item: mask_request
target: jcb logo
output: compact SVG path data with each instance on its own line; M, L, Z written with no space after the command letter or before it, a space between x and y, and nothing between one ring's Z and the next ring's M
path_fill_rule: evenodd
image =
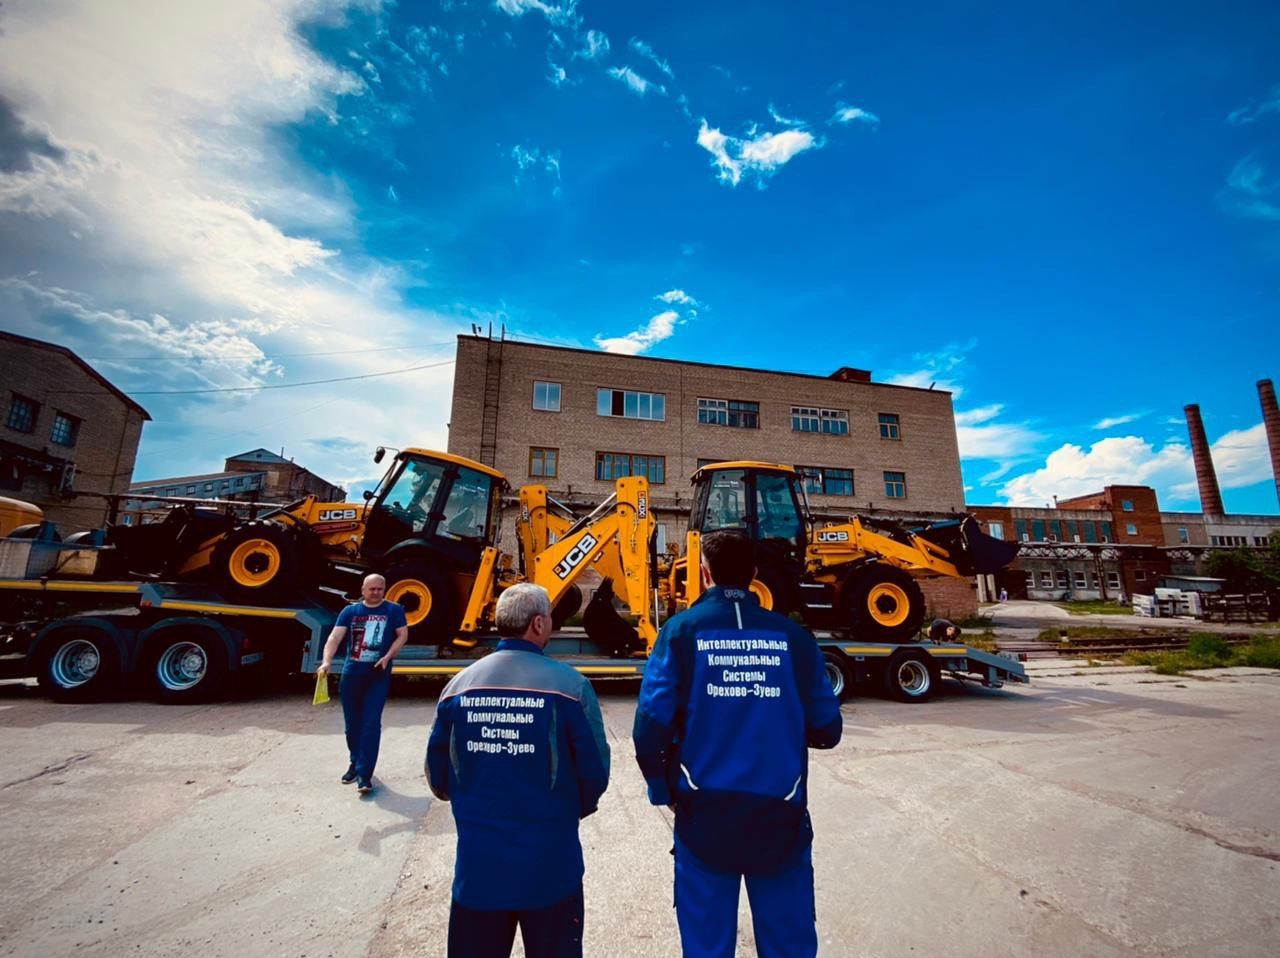
M641 495L638 499L638 508L637 510L638 518L643 519L647 517L647 497Z
M561 580L568 578L575 568L588 558L597 545L597 540L588 532L579 543L553 569L554 574Z
M348 520L353 520L357 518L357 510L353 508L347 509L332 509L322 510L319 515L319 521Z
M817 538L819 542L845 542L849 541L849 534L845 531L819 531Z

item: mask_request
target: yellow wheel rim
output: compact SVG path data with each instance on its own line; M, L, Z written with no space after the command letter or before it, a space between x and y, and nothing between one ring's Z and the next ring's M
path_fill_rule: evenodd
M432 596L429 585L417 579L409 578L400 580L393 584L386 594L387 599L404 607L407 625L411 627L418 625L428 617L432 606Z
M867 598L868 609L873 621L882 627L895 627L905 623L910 612L910 600L905 590L896 584L885 582L876 584L871 590Z
M240 586L248 588L258 588L271 582L280 571L282 564L282 557L279 548L269 540L261 538L252 538L240 543L233 551L229 560L229 571L234 581Z
M757 596L762 608L768 610L773 608L773 598L772 593L768 586L758 579L753 579L749 587L749 591Z

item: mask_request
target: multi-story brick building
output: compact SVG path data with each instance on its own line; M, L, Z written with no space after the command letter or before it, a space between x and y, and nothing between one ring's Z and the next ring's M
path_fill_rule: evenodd
M151 418L148 412L72 351L56 344L0 331L0 398L4 403L4 425L0 432L0 494L34 503L66 533L102 525L108 513L108 502L94 494L122 494L128 490L144 422Z
M459 336L448 450L496 467L515 484L544 483L556 498L578 505L599 503L612 491L614 478L635 473L649 477L652 504L660 519L659 547L674 547L685 530L690 499L689 478L700 465L716 461L755 459L805 467L809 499L817 515L833 518L869 513L911 522L961 513L965 502L950 392L873 382L869 372L845 367L826 377L554 347L474 336ZM934 581L925 590L936 609L963 616L977 608L971 583Z

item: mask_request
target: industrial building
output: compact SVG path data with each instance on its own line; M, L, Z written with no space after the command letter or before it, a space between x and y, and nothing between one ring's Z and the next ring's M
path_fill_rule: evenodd
M0 398L4 403L4 426L0 433L0 495L34 503L66 532L101 526L110 508L104 496L127 492L144 423L152 416L69 348L0 330Z

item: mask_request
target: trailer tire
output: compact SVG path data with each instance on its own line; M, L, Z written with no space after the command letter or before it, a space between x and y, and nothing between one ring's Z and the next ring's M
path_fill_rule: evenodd
M217 587L230 599L248 604L265 604L292 594L297 588L301 566L297 538L293 531L274 522L256 521L238 526L227 533L215 548L210 559Z
M843 701L850 697L853 683L852 671L848 662L841 653L824 649L823 654L825 675L838 701Z
M77 703L97 701L110 697L117 689L113 686L120 673L118 650L115 643L105 630L93 626L77 625L59 629L42 642L37 654L36 673L39 686L54 702Z
M910 574L894 567L878 563L871 563L852 573L845 585L843 601L847 621L854 634L863 641L890 642L908 641L919 632L925 615L925 599L920 587Z
M927 701L935 694L940 678L940 672L926 653L915 651L904 651L894 655L887 664L884 676L885 687L888 694L900 701L910 703Z
M210 630L196 626L176 626L160 630L148 643L143 655L143 677L153 698L158 702L176 705L207 702L218 698L225 690L229 669L227 650L222 640Z
M460 623L455 592L447 578L433 565L425 560L407 560L392 566L385 575L387 583L386 598L404 607L409 631L409 643L419 645L441 645L449 643L456 633Z

